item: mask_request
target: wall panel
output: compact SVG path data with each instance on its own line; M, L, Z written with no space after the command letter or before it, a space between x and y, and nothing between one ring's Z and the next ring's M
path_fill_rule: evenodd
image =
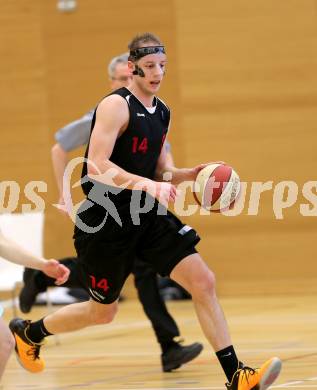
M0 1L0 33L1 37L0 52L0 74L1 96L0 114L1 128L1 151L0 155L1 181L16 181L20 189L19 200L18 204L9 209L9 211L21 211L21 205L25 203L35 205L24 196L25 185L32 180L45 181L47 177L48 163L47 110L44 62L40 12L35 3L31 5L29 1ZM2 212L7 210L7 203L0 206Z
M247 1L201 1L196 8L191 3L176 0L177 16L177 29L181 95L183 108L182 123L184 150L187 166L206 161L223 160L234 166L244 181L273 181L274 187L280 180L294 180L300 191L305 181L316 180L316 160L314 151L317 141L316 128L317 78L315 70L317 59L316 10L314 1ZM239 286L239 292L260 291L266 288L272 292L281 289L281 279L288 278L293 281L283 288L294 289L294 281L299 277L316 274L315 260L317 253L311 242L317 230L315 219L302 216L299 211L300 202L310 203L301 196L293 207L284 212L285 220L276 220L273 210L273 191L269 191L261 197L259 215L247 216L247 206L240 217L230 218L221 216L203 217L195 216L189 220L198 228L204 239L199 247L208 262L218 272L220 288L223 293L232 293ZM298 269L299 258L305 260L305 267ZM250 191L245 201L248 206Z

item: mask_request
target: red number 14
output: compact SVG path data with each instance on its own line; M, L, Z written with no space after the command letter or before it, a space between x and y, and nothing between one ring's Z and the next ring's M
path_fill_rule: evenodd
M146 153L147 153L148 147L148 140L145 136L141 142L139 142L139 137L133 137L132 140L132 152L135 153L139 152Z
M104 278L99 280L100 281L96 281L96 278L94 276L90 275L89 275L91 279L91 284L93 286L91 287L95 289L96 287L105 291L106 292L109 288L107 279Z

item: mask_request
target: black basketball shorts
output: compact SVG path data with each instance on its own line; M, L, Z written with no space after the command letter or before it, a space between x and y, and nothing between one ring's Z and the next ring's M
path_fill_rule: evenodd
M156 272L163 276L169 275L175 266L184 258L196 252L195 247L200 239L195 230L184 224L176 217L168 211L168 215L151 215L144 219L140 225L133 225L131 221L123 223L121 228L110 216L101 230L95 233L86 233L75 227L74 242L78 257L79 273L82 282L86 287L92 299L98 302L108 304L113 302L118 298L124 283L126 279L131 272L136 258L148 263Z

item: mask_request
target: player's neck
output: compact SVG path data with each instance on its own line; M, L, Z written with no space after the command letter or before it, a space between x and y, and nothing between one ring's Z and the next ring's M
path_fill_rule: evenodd
M131 85L127 88L130 90L132 94L136 96L139 101L146 107L151 107L153 104L153 102L155 95L151 93L145 91L141 89L136 85Z

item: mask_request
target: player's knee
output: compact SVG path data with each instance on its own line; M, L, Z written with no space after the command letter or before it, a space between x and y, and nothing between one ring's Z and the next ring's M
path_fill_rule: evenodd
M117 308L118 308L117 304L113 305L104 305L106 306L102 309L104 310L99 310L94 313L94 318L93 316L94 321L92 321L96 324L106 324L112 322L117 312Z
M193 287L191 293L193 297L194 298L198 300L203 300L208 296L213 295L215 294L216 286L216 279L214 274L212 271L208 270L208 272L206 272L202 275L193 284Z

